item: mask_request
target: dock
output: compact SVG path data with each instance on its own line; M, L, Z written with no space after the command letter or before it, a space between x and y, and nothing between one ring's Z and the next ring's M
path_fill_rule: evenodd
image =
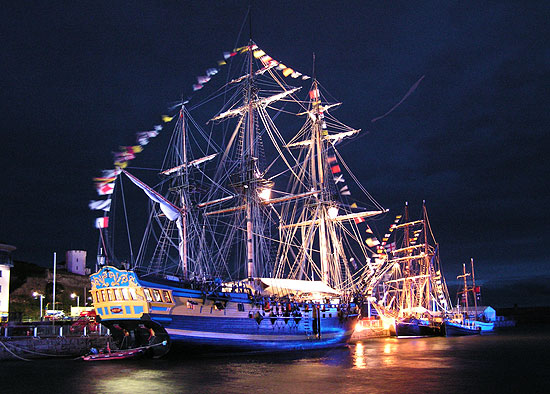
M356 327L354 332L351 338L351 342L355 342L375 338L387 337L391 335L390 334L389 329L383 326L382 320L378 319L367 319L369 318L359 320Z
M101 325L95 332L84 329L73 331L69 325L55 325L38 322L34 324L16 325L7 325L0 328L0 360L29 360L43 358L63 358L78 357L88 353L91 348L103 349L111 339L109 331Z

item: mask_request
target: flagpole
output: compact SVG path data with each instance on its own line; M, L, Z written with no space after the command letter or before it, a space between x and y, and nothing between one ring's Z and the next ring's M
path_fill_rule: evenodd
M53 295L52 299L53 305L52 309L55 310L56 310L55 305L56 285L56 252L54 252L53 255Z
M477 297L475 281L474 264L473 258L471 258L471 268L472 276L473 290L474 308L475 316L474 320L477 320Z

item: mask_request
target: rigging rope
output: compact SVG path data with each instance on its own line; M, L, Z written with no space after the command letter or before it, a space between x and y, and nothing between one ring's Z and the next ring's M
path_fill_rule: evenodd
M0 341L0 343L6 350L7 351L12 355L17 358L24 361L31 361L33 360L27 359L18 355L13 352L5 345L3 341Z

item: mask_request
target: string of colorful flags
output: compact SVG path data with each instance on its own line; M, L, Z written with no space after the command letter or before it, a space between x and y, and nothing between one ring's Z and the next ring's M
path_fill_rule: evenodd
M223 52L223 59L218 60L217 67L212 67L207 69L204 75L197 76L197 83L193 84L192 88L194 92L203 88L205 84L209 82L215 74L218 74L221 68L226 65L228 60L236 55L245 53L251 50L254 57L255 58L260 60L264 67L258 70L255 74L258 75L265 73L269 69L275 68L277 70L281 71L282 75L286 77L290 77L295 79L301 77L302 81L311 78L289 67L267 55L265 51L261 49L254 43L249 49L249 46L244 46L228 51Z
M346 183L339 164L338 163L335 153L331 150L328 154L327 159L336 187L342 196L350 196L351 193ZM318 104L318 114L320 121L321 119L322 136L327 136L328 132L323 107L320 106L320 94L318 89L316 86L308 92L313 104ZM356 224L364 222L364 218L354 218ZM357 208L357 204L353 203L350 207L353 208Z
M396 250L396 243L395 241L390 243L388 243L390 237L392 233L397 226L402 217L402 215L397 215L390 227L387 233L385 233L379 248L378 247L377 253L387 253L392 252Z
M163 125L155 125L152 130L143 131L136 133L136 145L126 146L120 147L120 151L114 153L114 169L110 170L103 170L101 176L93 178L98 196L109 196L105 199L99 200L91 200L88 207L92 210L100 210L104 211L104 216L96 219L95 223L95 227L99 229L106 228L109 226L107 214L110 210L111 204L111 196L114 191L115 182L122 169L126 168L131 160L135 159L137 154L141 153L144 147L149 143L150 139L159 135L163 128ZM260 75L269 69L274 68L280 71L286 77L296 78L300 77L304 80L311 78L285 65L269 56L254 43L251 47L247 46L243 46L232 50L223 52L223 58L217 62L217 67L211 67L207 69L204 74L197 76L197 83L192 85L193 92L200 90L219 72L221 67L227 65L227 61L236 55L245 53L252 49L253 56L261 61L264 67L255 73ZM164 123L168 123L173 120L174 116L163 115L161 118ZM184 103L188 103L191 98L190 96Z
M403 215L397 215L394 221L388 230L384 235L381 242L377 239L372 230L367 224L366 232L368 237L365 241L368 247L372 248L376 248L376 253L379 255L384 255L388 253L396 250L396 241L388 243L392 233L397 226ZM417 238L413 238L415 243L418 236L415 237Z
M253 54L254 58L259 59L265 67L257 72L262 73L269 69L274 68L280 71L284 77L290 77L295 79L301 77L302 80L310 79L310 76L301 73L293 69L274 59L270 56L265 53L265 51L259 48L254 44L251 49L253 50Z
M149 143L150 139L158 136L163 127L162 125L155 125L152 130L136 132L136 145L126 146L121 146L119 152L113 152L113 161L114 169L103 170L101 176L93 178L96 190L99 196L109 196L105 199L99 200L91 200L88 205L91 210L100 210L104 211L104 216L95 219L95 227L99 229L107 228L109 224L107 213L111 207L111 195L113 194L116 180L121 171L128 166L128 163L136 158L136 155L143 151L143 147ZM167 123L173 120L173 117L164 114L161 118L163 122Z
M342 173L340 165L339 165L336 157L333 153L329 153L327 160L337 188L342 196L347 196L351 195L351 193L347 185L346 185L344 177ZM343 185L338 185L341 183Z

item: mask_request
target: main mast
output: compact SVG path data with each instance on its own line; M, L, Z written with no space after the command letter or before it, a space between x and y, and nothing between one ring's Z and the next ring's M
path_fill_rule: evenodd
M182 105L180 112L180 116L182 135L182 159L183 163L182 180L182 186L180 189L180 200L182 209L180 218L177 223L180 234L180 242L179 249L181 265L184 278L188 278L187 243L187 215L186 192L188 177L187 139L186 127L184 113L184 106Z
M413 281L409 280L404 282L406 298L405 298L408 302L408 308L412 308L414 304L413 297ZM410 231L408 224L404 230L404 245L407 251L407 256L410 256L410 251L408 249L410 246L410 235L409 231ZM412 260L407 258L407 263L406 274L407 278L412 276ZM405 202L405 208L404 217L405 223L409 223L408 202Z
M247 247L247 278L253 278L256 274L256 261L254 239L253 205L255 200L255 184L254 180L255 172L255 140L253 104L253 53L252 49L253 45L252 40L250 40L248 49L249 63L249 70L246 97L248 108L248 119L246 133L248 138L244 138L249 142L245 152L248 152L245 157L246 163L246 177L244 185L245 191L246 221Z
M468 302L468 295L467 276L471 275L469 274L471 273L466 273L465 263L463 263L463 275L461 275L457 276L457 279L463 278L464 286L464 291L459 293L460 295L461 293L465 300L465 307L467 312L468 310L469 305Z
M424 199L422 207L423 211L422 215L423 215L422 221L424 240L424 254L425 256L423 261L424 267L424 273L428 275L428 279L426 283L426 299L425 304L427 309L430 309L430 304L431 306L431 310L435 312L435 305L431 305L433 304L432 297L432 268L430 260L431 260L429 244L428 243L428 233L427 212L425 203Z
M474 265L473 258L471 258L471 264L472 284L472 292L474 303L475 320L476 318L477 320L477 297L475 281Z

